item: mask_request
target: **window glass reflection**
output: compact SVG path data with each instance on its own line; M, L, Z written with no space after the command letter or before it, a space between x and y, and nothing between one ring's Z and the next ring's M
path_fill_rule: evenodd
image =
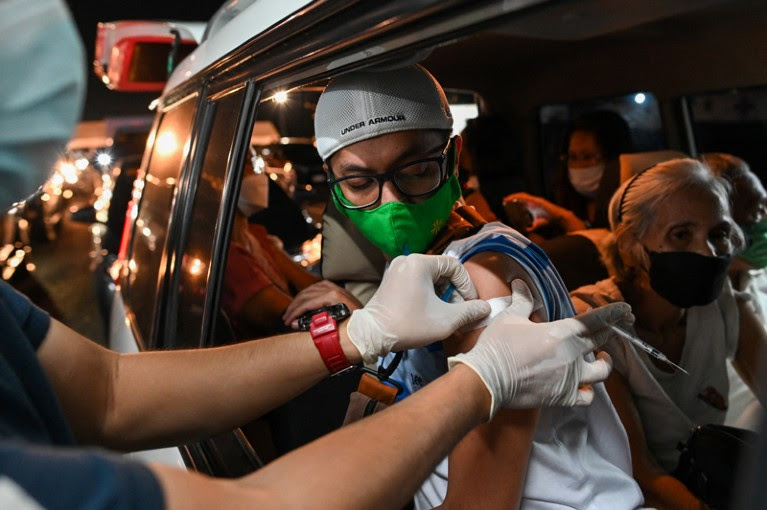
M143 190L141 203L135 225L131 259L128 266L131 270L129 293L129 301L135 315L139 332L147 347L154 347L149 341L152 337L152 329L156 314L158 281L169 221L179 175L187 156L196 104L196 96L192 96L164 113L153 146L146 174L142 182Z

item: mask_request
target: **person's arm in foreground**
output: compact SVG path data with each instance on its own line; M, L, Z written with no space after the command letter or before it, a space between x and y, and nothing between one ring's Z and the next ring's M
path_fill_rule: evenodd
M449 458L448 489L442 508L517 508L521 499L530 451L539 413L539 409L509 409L500 411L490 423L483 424L470 431L451 452ZM487 299L507 296L509 292L508 282L523 276L527 279L525 272L507 256L489 252L483 252L471 258L465 265L476 287L480 298ZM449 339L443 342L447 355L470 351L477 341L483 329L478 329L464 333L456 333ZM540 322L543 317L534 311L532 320ZM527 284L533 285L528 279Z
M236 427L257 417L310 387L329 374L308 333L296 333L213 349L155 352L121 355L100 347L55 320L37 353L79 441L119 449L138 449L175 444ZM457 328L487 315L490 306L481 301L452 304L442 303L434 292L434 281L448 277L466 299L476 298L476 293L463 267L448 257L411 256L395 259L375 295L364 309L357 311L339 327L341 344L351 363L371 359L394 350L423 345L447 336Z
M491 418L499 409L513 407L530 408L544 405L582 405L590 403L594 393L581 385L603 380L610 371L609 357L588 364L582 356L608 340L609 330L604 326L624 320L630 308L624 304L609 305L579 317L548 324L533 324L527 318L534 308L529 292L519 280L513 283L515 299L511 306L492 321L471 351L449 359L451 371L396 405L335 432L280 458L253 474L235 481L218 480L161 466L151 467L160 479L169 509L209 508L226 502L227 508L320 508L348 509L367 508L402 508L427 475L467 431Z
M486 420L490 410L490 397L478 376L470 368L459 366L439 380L389 409L341 429L278 459L248 477L232 482L226 482L157 465L152 466L164 489L168 509L214 508L223 504L228 508L350 508L402 508L435 465L467 431ZM461 399L454 398L460 390ZM405 443L408 448L398 448Z

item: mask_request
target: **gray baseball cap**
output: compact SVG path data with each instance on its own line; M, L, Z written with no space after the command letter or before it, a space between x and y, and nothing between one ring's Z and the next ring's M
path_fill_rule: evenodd
M394 70L370 70L353 72L333 79L322 94L317 105L314 121L317 149L324 162L337 151L354 143L389 133L417 129L452 130L453 120L444 91L434 77L420 65L412 65Z

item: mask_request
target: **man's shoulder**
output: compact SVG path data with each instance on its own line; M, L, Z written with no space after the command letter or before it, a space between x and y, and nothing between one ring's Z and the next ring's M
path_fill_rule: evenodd
M514 229L500 222L491 222L484 225L478 230L472 234L462 238L453 240L444 251L445 255L455 256L459 258L464 254L481 245L489 246L496 242L516 245L521 248L525 248L533 243L523 235Z
M455 256L467 262L479 263L495 270L496 274L510 271L524 272L523 266L516 257L510 255L509 250L512 246L515 250L525 250L532 245L531 241L512 228L500 222L491 222L483 226L476 233L451 243L445 251L445 254Z

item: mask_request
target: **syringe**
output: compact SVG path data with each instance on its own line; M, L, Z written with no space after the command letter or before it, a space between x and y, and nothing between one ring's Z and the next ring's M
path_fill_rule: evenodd
M685 369L669 360L662 352L643 341L631 335L625 331L614 325L610 325L611 329L622 338L630 342L635 346L655 358L676 368L689 375L689 374Z

